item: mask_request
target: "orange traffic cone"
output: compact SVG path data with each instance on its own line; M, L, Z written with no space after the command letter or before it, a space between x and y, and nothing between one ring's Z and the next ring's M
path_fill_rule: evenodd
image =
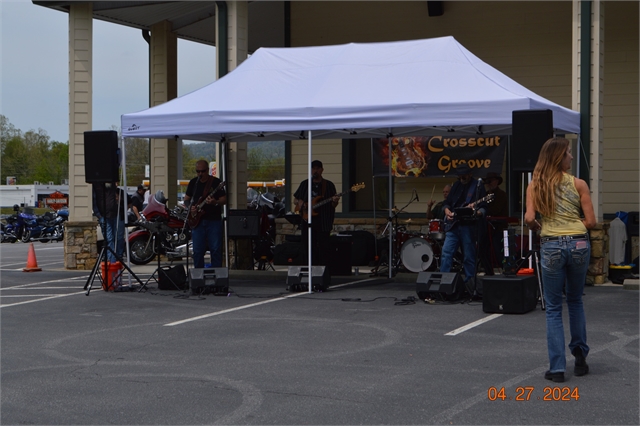
M28 254L27 267L23 268L23 272L31 272L42 271L42 269L38 267L33 243L30 243L30 246Z

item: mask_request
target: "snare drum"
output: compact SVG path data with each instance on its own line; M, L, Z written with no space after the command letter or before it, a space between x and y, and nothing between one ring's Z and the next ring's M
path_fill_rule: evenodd
M442 240L445 238L444 223L441 219L434 219L429 221L429 236L436 240Z
M422 237L414 237L405 241L400 252L400 257L405 268L412 272L419 272L428 270L433 264L435 267L434 258L434 251L428 240Z

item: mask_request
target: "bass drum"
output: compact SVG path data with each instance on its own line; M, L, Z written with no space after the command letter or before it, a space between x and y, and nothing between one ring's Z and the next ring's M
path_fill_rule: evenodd
M428 270L433 265L435 268L434 257L434 251L428 241L420 237L415 237L407 240L402 246L400 253L402 263L406 269L412 272L420 272Z

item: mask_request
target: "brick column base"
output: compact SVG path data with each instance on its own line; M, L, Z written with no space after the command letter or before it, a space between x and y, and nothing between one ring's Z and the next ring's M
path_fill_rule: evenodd
M64 236L64 265L65 269L80 270L92 270L95 265L98 256L97 249L97 222L93 221L86 221L82 222L66 222Z

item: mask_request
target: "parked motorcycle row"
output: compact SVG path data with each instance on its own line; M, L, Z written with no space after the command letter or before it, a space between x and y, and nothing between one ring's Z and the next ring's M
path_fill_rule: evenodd
M61 209L56 212L52 211L47 212L42 215L37 215L20 208L18 205L13 205L14 214L4 217L0 223L1 227L0 232L1 242L13 243L20 241L25 243L33 241L38 241L45 243L52 241L62 241L64 237L64 228L63 223L68 220L69 213L67 209Z
M183 206L179 205L170 210L166 205L167 201L161 189L148 199L148 203L141 213L142 219L133 223L134 228L129 234L129 257L132 263L139 265L149 264L159 253L170 257L184 257L191 240L191 231L186 221L187 211ZM68 220L68 209L62 209L56 212L51 211L37 216L14 204L14 214L1 218L1 241L10 243L39 241L43 243L54 241L62 241L64 237L64 222ZM272 260L276 233L275 218L284 216L285 208L278 198L270 193L255 195L247 204L247 209L262 210L263 214L260 239L255 242L254 253L255 260Z

